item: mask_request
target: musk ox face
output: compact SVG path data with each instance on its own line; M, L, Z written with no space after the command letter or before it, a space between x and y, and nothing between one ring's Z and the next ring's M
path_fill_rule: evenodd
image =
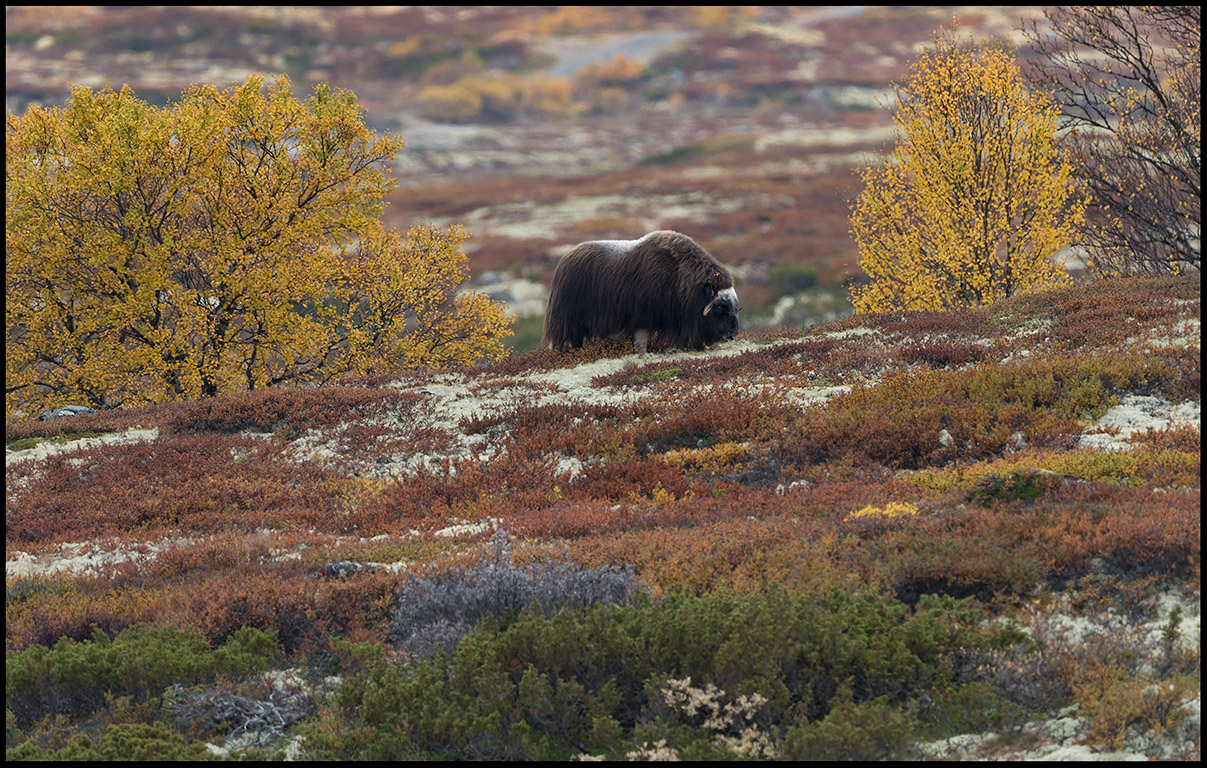
M688 237L672 231L655 231L635 241L590 241L577 246L562 258L554 274L544 325L543 345L556 349L580 346L587 338L603 338L622 333L631 334L639 351L644 352L647 339L654 334L672 346L695 349L732 337L738 333L738 301L731 276L710 254Z
M701 287L704 300L701 316L701 335L703 343L707 345L735 337L739 331L738 312L740 308L735 288L730 287L717 290L713 285L706 283Z

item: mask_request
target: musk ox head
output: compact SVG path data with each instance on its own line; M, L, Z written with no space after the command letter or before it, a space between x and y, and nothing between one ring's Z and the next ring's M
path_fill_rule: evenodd
M655 334L672 346L697 349L737 335L739 304L733 282L726 269L692 239L673 231L655 231L637 240L623 241L607 240L581 243L562 258L555 271L543 329L543 345L557 350L580 346L587 338L604 338L621 333L631 334L639 352L644 352L648 338Z

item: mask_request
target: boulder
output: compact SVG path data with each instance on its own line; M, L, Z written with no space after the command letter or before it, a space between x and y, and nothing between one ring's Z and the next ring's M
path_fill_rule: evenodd
M38 418L39 421L46 421L57 418L78 416L97 412L94 409L83 406L69 405L43 412Z

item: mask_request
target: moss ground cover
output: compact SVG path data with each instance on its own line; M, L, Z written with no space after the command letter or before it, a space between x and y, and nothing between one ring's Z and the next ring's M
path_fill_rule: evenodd
M848 318L807 331L742 338L707 353L634 355L620 342L599 343L560 358L544 350L462 372L421 372L310 390L275 390L215 400L75 417L69 434L55 422L7 424L6 541L7 748L9 758L202 757L224 744L243 756L276 757L286 739L250 745L226 721L295 699L265 683L264 671L292 669L310 702L288 718L293 747L309 758L633 758L646 756L862 759L917 757L919 741L990 730L1008 734L1072 705L1087 717L1085 738L1104 749L1133 748L1139 733L1175 733L1186 717L1181 703L1197 691L1197 617L1177 620L1146 596L1161 584L1197 606L1200 562L1201 447L1198 421L1140 426L1120 451L1078 448L1078 438L1121 399L1138 394L1189 407L1200 402L1198 281L1171 278L1107 282L1022 297L969 313L891 313ZM1055 605L1070 615L1115 615L1114 646L1056 631ZM151 436L135 443L71 446L76 435L139 429ZM65 440L43 459L14 440ZM115 648L142 662L123 667Z

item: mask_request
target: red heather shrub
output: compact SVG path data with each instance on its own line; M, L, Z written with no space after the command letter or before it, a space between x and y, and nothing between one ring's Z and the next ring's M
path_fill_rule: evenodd
M951 366L961 366L993 356L993 351L979 344L946 340L942 341L913 341L898 347L895 353L898 359L906 363L921 363L933 368L943 368Z
M995 321L1009 332L1021 317L1050 320L1039 336L1050 338L1054 348L1059 350L1080 349L1095 350L1120 343L1143 329L1169 328L1179 319L1199 316L1200 281L1197 274L1154 278L1130 277L1099 281L1085 285L1014 296L990 307Z
M814 377L827 382L836 383L878 378L897 366L891 351L877 338L866 336L854 336L844 340L829 353L819 358L805 361Z
M912 606L922 594L937 593L990 600L999 592L1014 595L1027 594L1047 577L1051 565L1044 553L1038 551L1033 533L1037 516L996 506L992 511L971 507L895 519L860 537L858 547L847 551L844 560L864 577L885 585L897 598Z
M466 417L461 423L462 429L471 434L484 434L493 431L503 431L516 441L527 441L535 448L542 446L546 449L570 453L575 444L589 445L602 435L613 431L622 423L632 419L630 406L603 404L553 404L533 405L518 401L507 407Z
M1199 316L1198 308L1175 304L1172 299L1191 301L1199 298L1198 288L1191 289L1196 281L1181 277L1152 279L1128 278L1133 282L1109 281L1095 285L1094 289L1071 292L1067 298L1054 297L1052 334L1072 347L1087 345L1096 347L1118 342L1142 329L1170 328L1179 317Z
M316 449L314 453L301 457L321 462L324 466L352 476L374 476L379 465L406 459L416 454L439 455L449 453L455 439L450 431L426 424L421 418L404 418L389 418L383 423L351 422L334 427L330 431L307 437L305 445L295 443L294 448L305 454L306 446Z
M778 497L747 494L714 505L704 498L672 502L655 509L626 506L619 509L566 506L516 518L525 533L562 533L577 537L567 545L575 560L591 565L628 562L638 565L640 576L661 589L681 587L704 592L723 582L739 588L758 584L763 577L803 588L829 589L844 583L878 584L912 605L922 593L942 593L991 600L999 596L1025 596L1043 582L1059 582L1087 569L1092 558L1101 557L1130 570L1198 569L1198 494L1178 494L1139 515L1132 511L1152 504L1150 490L1112 488L1106 485L1071 482L1040 502L1008 501L990 508L958 507L955 499L937 509L925 504L918 515L886 519L848 519L847 515L866 502L884 505L884 499L831 500L832 513L816 514L812 502L825 496ZM583 513L599 530L574 530L574 513ZM784 516L790 501L801 516L797 521Z
M425 398L422 394L394 389L368 389L356 387L325 386L314 388L266 389L192 401L184 404L163 421L162 427L168 432L183 434L203 432L274 431L284 430L287 437L315 427L333 425L345 420L393 411L403 413Z
M1160 492L1143 488L1113 488L1107 493L1099 492L1087 483L1076 489L1083 502L1078 505L1082 510L1094 499L1107 495L1115 510L1102 524L1103 551L1097 554L1125 569L1138 569L1145 572L1162 573L1171 568L1183 568L1192 563L1196 571L1201 557L1200 541L1201 535L1200 489L1183 492ZM1068 548L1077 545L1074 535L1065 535L1062 540Z
M705 489L694 483L677 469L668 465L656 458L648 457L643 459L609 462L584 468L582 476L562 490L568 499L590 501L634 501L682 498L690 494L697 495Z
M283 442L263 438L229 435L201 435L166 438L129 444L104 445L50 457L41 462L40 473L28 476L20 490L9 495L6 513L6 539L12 545L86 540L100 536L158 529L215 532L299 525L343 529L356 523L333 513L338 509L325 472L311 462L293 462Z
M93 432L100 433L124 431L136 427L148 428L156 426L167 408L153 405L134 408L106 410L77 416L52 419L45 421L30 420L14 421L6 421L6 443L29 437L50 437L72 432Z
M989 309L982 307L947 312L929 311L897 311L857 315L863 320L859 324L867 327L878 328L885 334L895 334L913 338L929 336L947 339L968 336L981 336L989 333Z
M776 382L778 386L812 386L817 379L839 382L857 372L866 376L878 375L893 359L879 342L871 343L863 336L840 339L828 336L815 336L730 356L670 362L655 362L631 367L593 379L592 385L625 388L658 386L660 375L675 379L676 383L662 387L678 391L684 382L696 385L726 385L738 376L746 376L756 373ZM800 378L799 382L789 383L792 378Z
M647 529L692 528L702 524L730 520L801 519L839 521L849 513L869 504L883 504L918 492L890 475L877 478L865 472L849 477L836 477L779 491L740 485L737 481L687 476L676 480L674 474L656 470L659 457L615 464L615 474L609 474L607 465L597 468L588 481L561 486L563 499L539 508L517 509L505 516L503 524L510 532L530 538L573 538Z
M622 431L640 453L660 453L669 449L702 447L728 441L758 440L781 424L794 409L778 394L763 392L753 395L725 388L715 388L708 390L694 389L682 394L671 391L666 398L639 402L633 409L634 421Z
M621 405L597 404L554 404L534 406L518 404L496 412L472 417L462 422L466 431L504 435L513 443L509 451L528 451L546 454L554 453L589 460L601 457L613 460L634 458L675 448L699 447L725 441L757 439L766 432L778 429L796 409L778 394L767 392L752 395L720 387L708 390L690 389L684 392L670 387L638 402Z
M1164 346L1147 351L1145 355L1155 363L1164 365L1172 372L1171 380L1165 389L1168 396L1177 401L1201 399L1201 355L1198 347L1182 348Z
M624 388L656 386L658 382L670 378L678 382L670 387L681 387L683 382L695 385L723 385L740 375L744 376L757 373L767 377L798 376L806 374L844 342L830 337L816 337L785 343L732 355L665 362L656 361L627 367L614 373L598 376L592 380L592 386L604 386Z
M143 568L147 583L170 583L185 578L195 578L200 574L220 574L257 567L272 555L266 536L229 533L221 533L196 541L181 540L165 549Z
M326 637L378 623L384 632L389 599L401 581L397 574L385 572L358 574L350 580L328 579L318 570L309 571L300 564L280 563L241 573L236 580L228 573L196 584L198 598L186 604L196 626L213 644L243 626L251 626L266 631L275 630L284 651L311 652L323 647Z
M1170 449L1185 453L1197 455L1201 455L1201 431L1199 427L1189 424L1181 424L1176 426L1161 430L1157 430L1150 427L1141 435L1133 435L1132 442L1139 447L1145 447L1154 451Z
M568 368L602 359L611 359L623 357L633 353L633 341L631 336L618 335L607 339L589 339L579 348L562 352L545 349L514 354L499 362L477 366L473 371L490 376L526 376L534 372L545 372L564 368ZM656 349L652 340L650 349Z
M1026 596L1043 583L1058 584L1089 569L1092 559L1102 558L1133 574L1166 573L1192 565L1197 570L1199 533L1198 492L1155 494L1151 489L1121 488L1102 483L1068 480L1055 482L1046 495L1034 500L1005 500L984 508L946 500L934 512L895 520L891 524L866 532L843 549L843 561L863 578L885 584L900 599L911 604L921 593L940 592L959 597L974 596L986 601L1008 596Z
M18 599L10 595L6 603L6 644L11 649L21 649L35 643L53 647L60 637L82 640L90 638L95 627L112 636L135 622L162 623L169 621L186 595L184 589L172 588L161 590L143 588L122 578L136 573L133 565L127 563L106 568L103 574L74 574L56 577L70 584L64 588L56 588L56 581L37 577L16 579L8 586L21 594Z
M551 507L518 510L507 517L505 524L508 531L529 539L569 539L627 530L633 527L638 516L638 509L628 504L593 501L577 501L557 504Z
M59 637L87 639L95 626L111 636L130 625L141 622L174 623L200 631L215 646L244 625L275 632L286 650L312 651L324 646L327 634L387 630L393 597L403 576L386 571L364 571L349 579L329 578L319 566L308 566L298 560L260 561L245 550L233 559L218 551L205 558L195 545L187 558L151 567L143 574L127 564L124 570L110 567L103 576L72 576L73 588L68 594L45 589L9 606L5 636L10 647L22 648L34 643L53 646ZM181 570L186 563L195 570Z
M554 500L555 464L552 458L531 450L509 450L488 460L476 458L448 459L439 466L418 467L412 476L397 475L383 481L379 495L363 502L363 513L357 517L364 533L414 528L422 530L449 525L452 520L471 521L497 516L511 509L546 505Z

